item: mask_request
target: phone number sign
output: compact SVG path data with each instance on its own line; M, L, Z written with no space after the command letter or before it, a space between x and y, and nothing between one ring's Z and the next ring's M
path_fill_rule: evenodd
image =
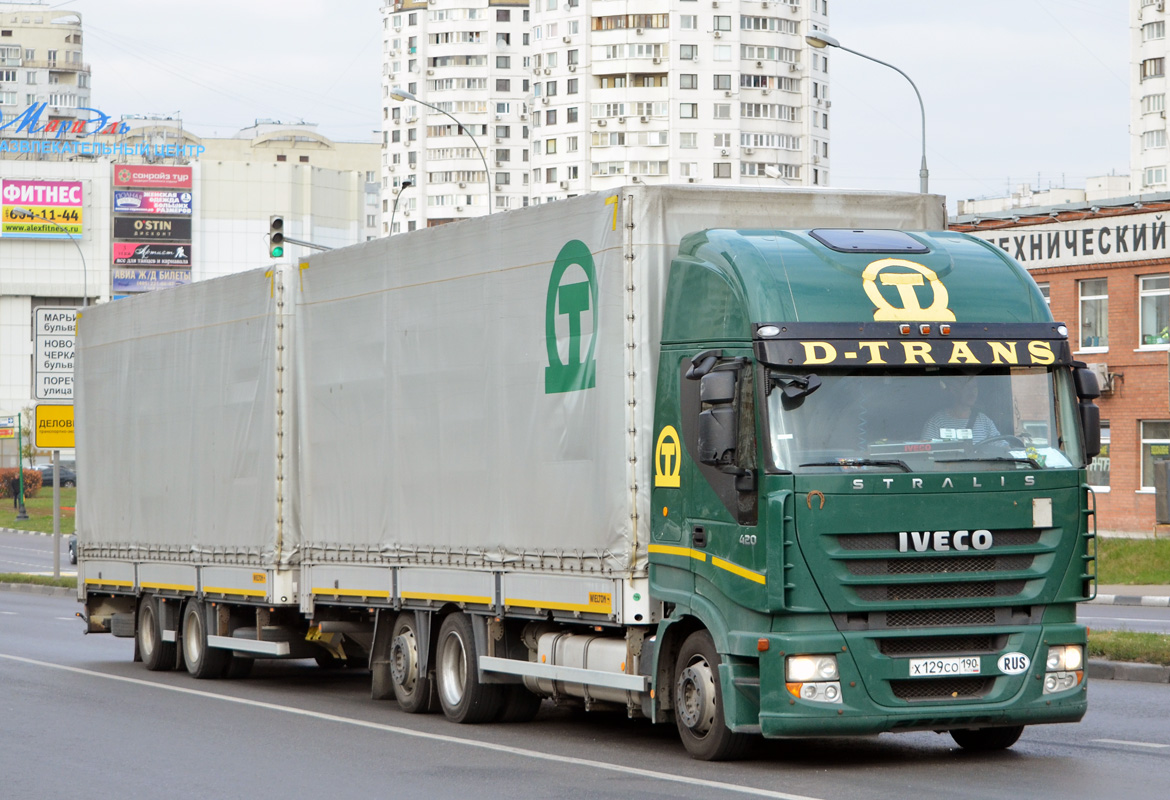
M56 238L61 239L82 235L83 229L84 189L81 181L6 180L0 181L0 205L2 209L0 216L0 236L12 238Z

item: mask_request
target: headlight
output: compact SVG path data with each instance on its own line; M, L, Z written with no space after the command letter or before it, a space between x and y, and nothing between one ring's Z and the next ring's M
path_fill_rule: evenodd
M786 661L786 669L787 681L792 682L823 681L833 681L838 679L839 675L836 657L832 655L825 655L821 656L789 656Z
M1046 668L1048 672L1081 670L1083 663L1083 648L1079 645L1069 645L1065 646L1053 646L1049 648L1046 664Z

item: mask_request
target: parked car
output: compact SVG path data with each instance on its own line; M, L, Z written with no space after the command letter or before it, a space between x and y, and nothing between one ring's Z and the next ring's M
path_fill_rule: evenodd
M75 565L77 564L77 538L75 533L68 538L68 559L70 564Z
M75 471L71 468L59 465L58 467L60 478L60 486L65 487L75 487L77 483L77 477ZM54 476L52 464L36 465L35 469L41 473L42 481L42 486L48 488L52 486Z

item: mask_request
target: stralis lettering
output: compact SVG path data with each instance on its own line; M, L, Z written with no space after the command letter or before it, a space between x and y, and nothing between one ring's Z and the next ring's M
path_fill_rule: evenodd
M993 537L990 531L983 529L972 531L967 530L947 531L899 531L899 552L908 552L911 547L917 552L936 551L964 551L972 549L981 551L991 549L993 542Z

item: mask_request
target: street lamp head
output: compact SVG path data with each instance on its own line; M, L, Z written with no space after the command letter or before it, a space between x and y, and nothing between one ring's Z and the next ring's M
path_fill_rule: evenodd
M826 47L840 47L839 41L826 33L819 31L812 34L806 35L805 39L808 44L815 48L822 49Z
M400 87L396 87L390 90L390 96L395 99L400 101L409 100L417 100L414 94L411 93Z
M400 192L412 186L413 186L413 182L409 180L404 180L400 186Z

